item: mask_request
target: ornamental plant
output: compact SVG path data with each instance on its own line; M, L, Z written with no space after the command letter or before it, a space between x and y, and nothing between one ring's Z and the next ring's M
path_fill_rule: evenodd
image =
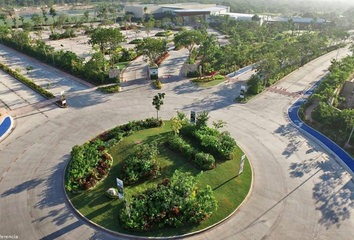
M160 167L155 157L159 154L156 141L151 143L145 144L140 145L134 156L131 157L125 160L122 170L122 175L123 181L127 184L132 184L142 179L155 178L160 175Z
M171 179L166 178L154 188L148 189L140 194L131 196L132 197L124 200L124 204L119 213L120 223L123 228L132 231L137 231L144 232L167 227L180 227L187 224L200 222L211 216L213 212L217 210L217 202L213 194L211 187L207 185L203 190L198 190L196 186L199 175L195 178L189 173L182 173L176 170Z

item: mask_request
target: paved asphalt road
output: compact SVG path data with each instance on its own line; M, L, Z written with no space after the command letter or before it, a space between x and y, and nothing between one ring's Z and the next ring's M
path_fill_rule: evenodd
M137 83L137 89L130 85L127 90L117 94L105 95L91 89L73 94L68 99L71 108L60 109L53 105L22 115L19 112L16 118L17 126L13 133L0 144L0 214L1 218L0 235L17 235L21 239L118 239L87 224L68 207L63 191L62 178L65 165L70 157L70 151L73 145L81 144L103 131L130 120L156 116L155 110L151 104L152 98L157 92L166 92L165 102L160 113L162 118L167 119L176 114L176 110L188 113L192 109L197 111L210 110L211 120L224 119L228 124L226 128L237 141L251 160L254 172L254 185L250 198L239 210L237 214L220 226L192 238L198 239L351 239L354 235L354 185L350 175L346 173L328 153L311 140L307 139L289 123L286 112L288 108L296 99L284 93L265 92L247 104L239 104L232 102L246 74L240 76L240 81L221 84L213 88L202 89L192 85L186 80L179 79L173 80L161 91L154 90L145 83ZM277 85L295 93L305 90L324 74L332 59L338 52L332 52L308 64L286 77ZM342 50L339 55L344 56L349 52Z

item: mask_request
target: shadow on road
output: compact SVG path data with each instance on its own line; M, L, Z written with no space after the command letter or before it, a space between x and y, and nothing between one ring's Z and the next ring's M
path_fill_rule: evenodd
M89 91L73 92L69 93L66 98L70 108L82 108L100 104L108 101L110 96L109 94L105 94L99 91L100 90L93 91L87 90Z
M309 148L308 153L315 151L316 151L314 147L310 145L307 141L302 139L298 137L299 133L298 129L291 125L292 124L288 124L286 125L281 125L277 130L276 128L275 133L287 138L288 138L289 142L287 147L284 150L282 154L287 158L288 158L295 153L296 153L299 148L305 143L307 143Z
M7 190L1 194L1 197L5 197L10 195L22 193L24 191L30 190L35 188L39 185L43 183L46 180L41 178L37 178L35 179L29 180L18 185L13 188Z
M64 194L63 183L63 173L66 162L70 159L70 154L66 154L68 155L64 155L62 159L63 161L56 165L49 176L45 181L44 191L40 192L37 196L39 200L34 206L34 208L42 210L47 209L56 208L49 211L47 215L36 219L32 222L41 222L47 218L51 218L53 223L58 226L59 226L74 218L74 216L71 212L66 205L66 198Z
M231 105L236 104L234 100L236 93L236 83L230 84L221 83L221 84L210 89L207 89L195 86L186 88L186 90L180 90L180 94L189 93L203 91L213 91L212 94L206 94L206 96L193 102L190 106L185 107L185 109L193 109L199 111L205 110L206 111L211 111L215 110L229 107Z
M306 140L307 147L310 148L305 152L310 157L296 162L290 163L289 170L289 175L293 178L302 178L307 176L315 171L318 172L319 181L313 185L313 198L316 203L316 210L321 211L321 217L318 223L328 229L333 226L340 227L341 223L342 222L351 217L351 213L354 209L354 186L353 181L350 181L351 178L346 177L348 173L341 168L333 159L325 155L323 151L318 151L313 144L310 143ZM298 139L299 131L294 127L289 124L280 126L275 132L288 138L290 142L282 154L288 158L298 150L298 148L305 142Z

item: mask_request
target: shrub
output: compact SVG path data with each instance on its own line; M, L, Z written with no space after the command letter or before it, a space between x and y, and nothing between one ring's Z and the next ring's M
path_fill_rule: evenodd
M213 196L213 192L210 186L206 186L203 190L197 190L197 180L189 173L185 174L176 170L171 179L166 178L154 188L148 189L130 199L124 201L124 206L119 213L120 223L124 229L131 231L150 231L156 229L167 227L180 227L186 224L197 223L209 217L217 208L217 202Z
M162 32L159 32L154 35L156 36L167 37L172 35L174 33L171 31L166 31Z
M160 175L160 167L157 162L155 158L158 153L157 145L154 141L153 143L140 145L135 155L125 160L122 170L122 177L124 181L128 184L132 184L142 179L147 179L152 177L154 178Z
M65 30L65 32L60 34L61 33L54 33L50 34L49 39L53 40L57 40L61 39L70 38L76 37L76 36L73 29L68 28L68 29Z
M130 135L136 131L148 128L160 127L163 123L162 120L158 120L155 118L149 118L145 120L133 121L126 124L118 126L99 135L90 141L81 146L74 146L71 153L72 157L68 170L68 178L66 186L65 186L68 191L75 192L88 189L96 184L95 183L108 173L113 161L112 157L107 152L108 148L123 138Z
M207 161L201 160L201 156L204 156L208 154L201 152L199 152L189 144L183 140L180 136L176 135L172 135L168 140L168 144L170 148L186 157L189 160L199 168L207 170L215 167L215 160L213 156L209 157L211 156L206 157ZM196 158L197 154L199 154L199 158L198 159Z
M191 137L199 141L201 146L203 147L203 151L210 153L223 159L231 159L236 146L236 141L230 136L229 132L224 132L220 133L218 130L204 126L198 129L197 126L192 124L184 124L180 131L184 135Z
M119 84L117 84L113 85L104 87L99 87L99 91L100 90L105 93L115 93L120 91L120 87Z
M156 88L158 89L162 89L162 82L159 80L154 80L153 82Z
M188 72L187 74L187 77L200 77L200 75L201 77L200 72L196 71L192 72Z
M205 153L201 152L199 153L197 153L195 157L195 163L200 166L203 166L203 168L208 168L209 166L213 166L215 164L215 160L213 156L210 154Z
M151 81L152 80L158 79L158 74L151 74L150 77Z
M122 54L120 59L118 60L121 62L131 61L132 60L138 56L138 53L133 49L131 49L123 48L121 52L121 54Z
M66 190L71 191L86 190L95 185L97 181L103 178L108 172L113 162L113 158L108 153L106 148L106 144L101 140L97 140L95 141L88 142L81 146L74 146L71 153L72 160L71 161L69 167L68 183L66 185Z
M144 41L141 39L135 39L131 41L130 40L129 44L138 44Z
M255 95L263 91L264 87L263 80L257 75L252 75L250 79L247 82L248 87L247 89L247 93L251 95Z

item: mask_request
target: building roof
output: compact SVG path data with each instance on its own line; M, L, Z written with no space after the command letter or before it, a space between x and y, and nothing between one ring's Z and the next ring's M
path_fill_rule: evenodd
M310 23L316 19L311 18L293 17L270 17L266 19L268 20L266 21L271 22L287 22L291 19L292 19L294 23ZM319 23L324 23L327 21L323 19L318 19L314 22Z
M196 9L188 9L174 10L175 13L203 13L205 12L210 13L216 11L218 11L229 8L227 7L221 6L217 6L215 7L206 8Z

